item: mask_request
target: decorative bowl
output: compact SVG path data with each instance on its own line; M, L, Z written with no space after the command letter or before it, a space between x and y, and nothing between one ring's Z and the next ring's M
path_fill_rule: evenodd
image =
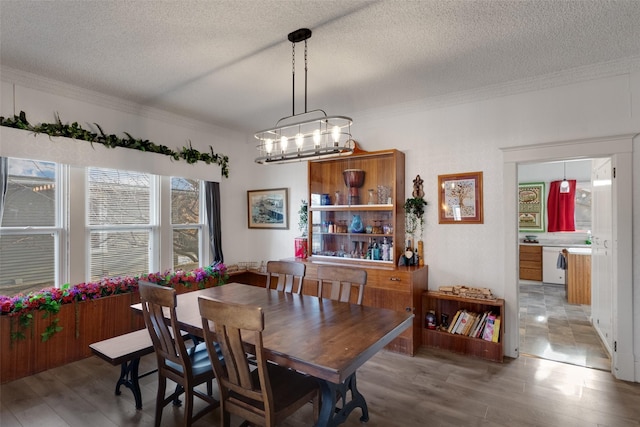
M536 240L537 238L537 236L535 235L525 235L525 239L528 240Z
M361 187L364 183L364 179L365 171L360 169L347 169L343 171L343 175L344 181L347 187L352 188L357 188Z

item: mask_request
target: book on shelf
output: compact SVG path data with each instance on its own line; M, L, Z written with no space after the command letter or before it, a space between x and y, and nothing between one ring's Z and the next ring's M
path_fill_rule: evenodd
M467 323L467 325L463 331L462 334L466 336L469 336L472 328L475 324L477 320L478 316L477 313L475 313L471 312L470 314L469 312L469 319Z
M458 325L460 319L460 315L462 312L462 310L458 310L455 315L447 331L450 333L454 333L455 330Z
M496 342L496 344L499 340L500 328L500 324L501 320L500 316L496 316L495 320L494 321L494 326L492 338L492 342Z
M475 325L470 334L471 337L477 338L482 329L484 325L485 320L488 313L489 312L485 312L480 315L478 315L478 320Z
M461 314L460 320L457 328L456 329L455 333L458 334L462 335L464 330L465 330L470 318L470 314L465 309Z
M494 324L496 317L493 313L490 313L487 317L484 329L482 335L482 339L486 340L487 341L492 341L493 337L494 328Z

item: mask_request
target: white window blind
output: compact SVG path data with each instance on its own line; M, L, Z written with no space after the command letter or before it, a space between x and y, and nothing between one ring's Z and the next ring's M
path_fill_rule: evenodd
M87 168L88 198L87 222L90 232L90 280L98 280L102 278L148 273L150 269L149 257L151 242L152 225L150 212L151 192L151 178L149 174L109 169Z
M55 256L60 233L58 213L59 196L58 191L60 184L58 177L59 169L55 163L13 158L8 158L8 179L4 210L1 223L0 246L0 294L13 295L55 285L55 275L56 271Z

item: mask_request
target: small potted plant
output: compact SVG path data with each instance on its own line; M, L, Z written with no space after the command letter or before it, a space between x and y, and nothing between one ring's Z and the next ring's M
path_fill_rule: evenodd
M301 233L301 236L295 238L295 258L307 258L308 250L307 234L308 230L308 205L307 201L303 199L301 203L300 207L298 211L298 227Z
M423 181L418 174L413 182L413 190L412 195L413 197L406 199L405 203L403 206L405 213L405 231L414 240L415 234L419 227L419 239L417 242L417 252L419 265L424 265L422 233L423 235L424 217L425 207L428 203L424 200Z

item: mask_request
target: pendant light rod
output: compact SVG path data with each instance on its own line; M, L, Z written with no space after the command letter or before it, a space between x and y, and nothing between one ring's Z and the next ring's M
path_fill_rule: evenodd
M295 44L304 41L305 45L304 58L305 64L304 87L305 91L304 96L304 112L307 113L307 73L308 69L307 64L307 40L312 36L312 31L307 28L301 28L288 34L288 39L292 44L292 116L296 116L295 109Z
M313 35L309 28L301 28L288 34L287 38L292 44L292 115L279 119L274 127L257 132L253 136L260 141L257 147L259 154L255 162L262 164L284 163L309 159L318 159L328 157L351 155L356 149L356 143L351 137L351 131L352 119L345 116L327 115L325 111L320 109L308 111L307 107L308 59L307 40ZM295 114L295 44L304 41L304 113Z

